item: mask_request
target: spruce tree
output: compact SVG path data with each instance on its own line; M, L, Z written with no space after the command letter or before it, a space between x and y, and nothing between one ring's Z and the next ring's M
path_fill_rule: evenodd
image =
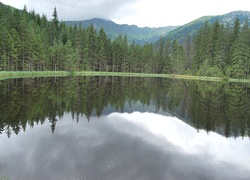
M162 73L165 66L165 50L164 43L164 39L162 36L159 41L159 51L158 56L159 54L158 59L158 69L157 73Z
M96 60L97 52L97 35L93 25L92 23L88 29L88 54L90 65L91 70L98 70L97 67L97 58Z
M97 59L98 63L97 61L99 67L98 68L99 71L104 71L106 68L107 62L106 53L107 43L107 39L106 34L103 28L102 27L98 34L98 42L97 44L98 48Z
M51 43L51 45L54 40L55 38L58 42L59 38L59 23L57 11L55 6L52 16L53 18L51 21L51 35L50 39Z
M232 49L231 56L232 57L230 65L227 70L227 76L234 78L247 78L249 71L250 51L249 42L248 37L249 39L249 28L247 20L241 30L240 32L239 30L240 28L238 24L239 23L238 21L240 20L236 20L235 25L233 37L235 40L232 45Z
M187 65L186 69L190 69L191 67L191 57L192 59L191 55L192 56L191 52L192 54L191 50L192 52L191 43L191 38L189 33L186 37L185 43L185 47L184 47L187 59Z
M165 56L164 61L165 59L165 65L163 71L163 73L170 74L174 71L171 70L173 70L173 66L172 61L174 59L170 58L171 54L171 40L169 39L167 39L165 47Z

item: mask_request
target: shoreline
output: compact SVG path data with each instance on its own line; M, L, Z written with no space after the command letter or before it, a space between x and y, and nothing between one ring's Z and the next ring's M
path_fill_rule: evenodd
M140 73L119 72L107 72L101 71L103 72L95 71L0 71L0 80L2 80L14 78L19 78L40 77L55 77L76 76L110 76L131 77L150 77L169 78L173 79L194 80L205 81L224 82L222 81L229 82L250 83L250 79L241 79L227 78L217 77L197 76L186 75L170 74L160 74Z

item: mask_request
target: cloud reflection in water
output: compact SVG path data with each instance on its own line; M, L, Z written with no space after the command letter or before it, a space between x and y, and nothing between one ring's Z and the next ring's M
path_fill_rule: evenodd
M151 113L143 113L136 112L132 113L114 113L100 118L92 117L89 124L83 116L78 123L71 121L71 114L66 114L57 124L55 134L51 134L50 124L46 122L43 126L38 125L19 134L11 136L11 138L1 137L0 142L0 175L6 175L12 179L58 179L78 177L84 178L90 180L102 179L106 180L144 179L142 180L153 179L161 180L170 179L250 179L250 156L248 152L250 145L249 138L226 138L216 133L212 132L208 133L202 130L199 132L195 129L177 118L164 116Z

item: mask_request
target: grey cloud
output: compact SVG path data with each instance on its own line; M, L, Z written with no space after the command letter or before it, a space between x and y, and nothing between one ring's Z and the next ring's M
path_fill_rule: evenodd
M39 1L41 0L35 1L28 0L27 7L29 9L33 9L38 13L47 15L48 19L50 19L53 11L54 7L57 7L57 11L58 13L59 19L65 20L81 20L93 18L95 17L100 18L108 19L121 18L128 15L128 14L132 14L136 12L130 9L130 5L132 5L136 2L142 0L125 0L127 1L121 0L93 0L95 1L87 0L81 0L83 1L75 0L72 1L68 0L61 0L53 1L47 0Z

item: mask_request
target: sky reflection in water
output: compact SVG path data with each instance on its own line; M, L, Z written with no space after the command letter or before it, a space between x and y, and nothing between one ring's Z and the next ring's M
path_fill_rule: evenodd
M72 122L72 118L70 114L66 114L58 123L54 134L51 133L51 128L49 123L36 125L33 129L27 128L25 132L20 132L18 136L13 134L9 139L5 136L1 136L0 141L0 175L7 176L11 179L76 179L79 177L82 179L91 180L102 179L106 180L141 179L145 180L152 179L250 179L250 157L249 152L250 142L248 137L230 138L226 138L216 133L203 131L197 132L196 129L173 117L168 117L151 113L143 113L135 112L133 113L114 113L100 118L92 117L89 124L85 116L81 118L78 123Z

